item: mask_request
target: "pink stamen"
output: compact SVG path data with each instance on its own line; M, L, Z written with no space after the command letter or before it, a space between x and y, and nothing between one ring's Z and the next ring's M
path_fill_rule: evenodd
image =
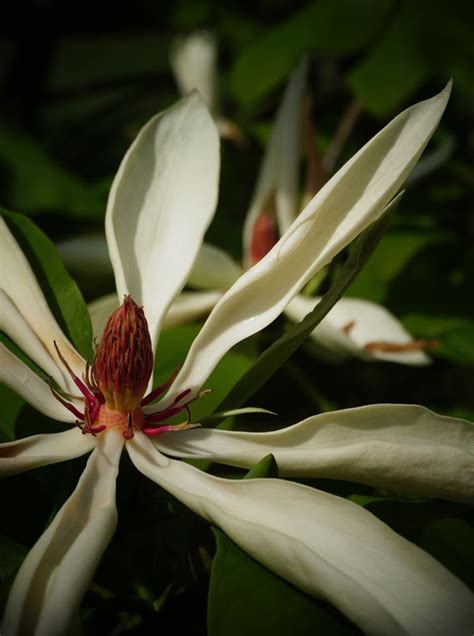
M144 427L142 430L143 433L148 436L156 436L160 434L172 431L174 429L174 425L163 425L165 426L153 427Z
M154 401L169 389L172 383L178 374L181 367L177 367L179 368L175 369L170 377L164 384L160 385L153 390L146 396L145 396L141 402L141 406L145 406L147 404Z
M67 409L77 418L84 421L84 414L72 404L63 399L57 391L53 388L52 383L52 378L50 377L48 381L51 391L54 397Z
M77 387L88 401L93 402L95 401L95 396L91 393L80 379L76 376L67 362L61 353L57 344L54 340L54 346L59 358Z
M181 412L186 406L178 406L176 407L171 407L160 412L155 413L151 414L145 416L145 422L149 423L150 422L156 422L164 420L169 418Z
M172 403L174 405L178 403L185 397L190 393L191 393L191 389L186 389L175 398Z

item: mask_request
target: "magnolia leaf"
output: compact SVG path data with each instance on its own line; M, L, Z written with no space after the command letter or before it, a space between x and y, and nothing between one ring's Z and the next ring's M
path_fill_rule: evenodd
M217 545L217 551L212 564L211 576L208 600L208 636L242 636L260 636L271 633L275 636L292 636L296 634L325 634L346 635L360 633L330 606L306 595L272 573L245 553L219 529L214 528ZM247 474L243 479L270 477L278 477L278 467L273 455L269 454L260 460Z
M24 400L5 385L0 384L0 404L2 404L2 415L0 419L0 442L13 440L15 437L14 433L15 429L15 423L20 410L24 404Z
M202 422L209 418L209 414L213 412L232 388L251 366L254 360L248 354L244 355L235 351L231 351L224 356L207 380L203 388L211 391L192 404L192 409L193 422ZM179 366L185 358L186 354L202 325L197 324L181 325L164 330L160 336L155 357L154 386L164 383ZM231 417L225 414L220 417L215 416L214 419L220 421L225 417ZM218 409L226 411L231 409Z
M230 409L237 408L248 400L284 363L310 335L334 305L342 296L364 265L378 244L390 221L392 214L398 206L404 192L400 192L385 209L380 218L367 229L356 241L350 255L336 280L317 306L299 323L293 326L261 354L253 366L244 374L218 407L218 411L226 411Z
M92 353L92 330L88 310L78 286L69 275L53 244L39 228L28 218L20 214L2 210L2 214L29 262L43 291L49 306L61 328L77 349L80 354L89 359Z
M316 3L310 3L288 19L265 33L246 49L237 60L231 76L231 85L237 98L246 103L254 102L262 97L287 77L292 67L307 50L315 50L326 54L343 55L354 53L374 38L382 25L392 4L391 0L385 0L375 3L370 0L338 0L337 4L330 0L321 0Z
M272 453L270 453L264 457L256 464L252 467L244 477L244 479L259 478L276 478L279 476L278 465Z
M434 521L423 528L418 544L430 553L472 588L474 584L474 528L464 520L456 518L446 518Z
M4 534L0 534L0 607L4 607L3 606L13 578L25 557L28 551L27 547L19 544L13 541Z
M262 408L258 407L245 407L243 408L233 409L225 411L216 412L211 415L205 417L201 419L201 424L215 419L219 419L236 416L244 414L248 414L257 413L265 414L276 415L276 413L267 409Z
M23 133L10 127L0 126L0 134L2 141L0 145L0 162L6 165L9 175L6 181L6 199L11 206L33 214L46 212L65 213L81 218L99 218L103 213L105 198L100 185L89 185L67 170L51 157L48 152L42 145Z
M384 236L371 256L363 270L348 289L348 295L374 301L380 303L385 303L390 292L390 284L405 272L414 258L428 248L435 244L441 244L449 240L449 236L437 231L395 230Z
M460 317L428 316L417 314L410 314L403 321L404 325L417 337L433 340L433 346L430 350L430 355L446 359L458 364L474 366L474 321L464 319Z

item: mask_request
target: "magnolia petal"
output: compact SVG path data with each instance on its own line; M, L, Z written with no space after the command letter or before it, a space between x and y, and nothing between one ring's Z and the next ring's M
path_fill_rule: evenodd
M42 466L48 465L79 457L91 451L97 443L97 438L91 435L82 435L78 427L67 431L53 434L41 434L6 443L0 445L0 478L19 473Z
M75 417L53 397L52 393L48 385L26 365L22 362L8 349L4 345L0 343L0 381L3 382L36 409L45 415L59 421L66 422L75 422Z
M62 366L54 346L55 341L62 354L76 374L80 376L86 364L66 338L51 312L31 267L3 218L0 218L0 250L4 264L8 263L8 267L2 267L3 275L0 282L0 287L23 318L23 323L18 325L18 333L15 327L15 321L10 322L8 335L15 341L20 337L24 322L28 323L30 329L34 332L44 348L45 352L37 362L43 368L49 364L46 358L52 359L61 370Z
M183 287L199 249L205 232L213 216L217 199L219 172L219 137L211 117L202 99L195 92L170 109L152 118L144 127L124 157L111 189L106 214L106 233L110 256L114 270L119 298L128 292L137 303L144 306L153 342L156 344L162 320L173 300Z
M208 32L200 31L185 37L179 37L174 40L170 50L170 64L179 90L182 95L186 95L194 90L198 91L208 106L215 113L217 109L217 48L214 36Z
M6 636L61 636L68 633L68 628L102 556L115 530L117 517L115 502L115 484L123 441L119 434L111 431L100 437L75 490L29 553L19 571L12 587L7 603L2 634Z
M51 356L49 352L25 319L20 313L17 308L6 294L0 289L0 305L2 309L0 319L0 328L6 334L14 339L16 345L49 376L53 377L60 387L67 388L72 388L69 375L63 366L62 370Z
M242 269L227 252L212 245L204 243L199 251L187 281L190 286L202 289L227 289L239 278L242 273Z
M247 468L251 467L270 452L274 455L282 475L293 477L316 477L340 479L359 482L378 487L474 503L474 424L463 420L439 415L421 406L379 404L325 413L308 418L292 426L272 432L257 433L202 429L195 429L182 435L163 435L152 440L160 451L174 456L205 459Z
M286 88L281 105L278 111L262 164L256 187L245 221L243 235L243 251L247 267L251 264L250 253L250 247L254 225L258 217L263 213L274 195L275 210L280 234L282 234L288 229L298 213L300 143L302 131L302 100L305 87L307 68L307 62L303 61L295 69Z
M311 336L326 357L339 360L352 356L365 360L382 360L411 365L427 365L430 360L422 349L415 349L418 345L396 317L382 306L368 300L352 298L341 298L312 333ZM300 322L320 301L322 297L307 297L298 294L290 301L284 313L295 322Z
M166 314L163 323L164 328L185 324L196 320L209 313L222 297L222 293L218 291L202 291L197 292L183 292L176 298Z
M333 176L309 203L282 238L266 256L244 274L227 292L212 312L192 346L180 373L165 400L166 405L180 392L190 388L195 395L218 362L232 346L262 329L275 319L307 281L331 260L345 246L378 217L399 188L422 152L437 125L446 105L450 91L450 83L439 95L411 107L400 114L367 144Z
M110 316L120 305L118 297L116 293L112 293L96 299L88 304L88 309L91 321L93 333L94 337L99 338L101 337L104 329Z
M298 484L276 479L226 480L204 473L187 464L168 459L158 453L143 435L138 435L126 446L132 461L141 472L171 493L195 512L224 530L231 539L258 561L309 594L327 599L346 615L366 633L379 636L411 635L415 636L455 634L470 634L474 623L474 605L471 593L459 580L429 555L394 532L365 509L344 499Z

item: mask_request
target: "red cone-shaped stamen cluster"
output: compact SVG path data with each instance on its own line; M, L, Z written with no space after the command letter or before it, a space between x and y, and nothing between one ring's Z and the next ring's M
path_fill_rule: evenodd
M94 368L94 375L99 389L105 399L107 407L112 410L132 412L139 406L147 387L153 368L153 357L152 346L146 319L142 308L137 305L130 296L126 296L122 305L111 315L106 326L98 348Z
M50 377L50 384L53 394L60 403L78 418L77 423L83 433L95 435L107 429L120 430L125 440L132 439L137 429L150 436L155 436L169 431L193 428L200 424L190 422L191 417L189 405L208 391L204 391L193 397L190 389L185 390L176 396L169 406L160 409L158 403L155 411L145 413L142 407L153 403L168 391L176 375L177 371L163 384L156 388L144 397L153 368L153 352L147 322L142 308L137 305L130 296L125 296L122 306L113 313L106 326L92 365L88 363L81 379L75 375L55 343L56 350L61 361L81 393L81 397L68 396L55 387ZM184 411L187 419L177 424L167 424L163 422ZM74 404L64 398L73 398L83 403L83 412Z

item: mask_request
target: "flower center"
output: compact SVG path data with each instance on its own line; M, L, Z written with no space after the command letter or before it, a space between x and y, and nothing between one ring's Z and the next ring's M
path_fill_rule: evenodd
M130 296L125 296L123 303L109 318L95 356L92 366L88 362L81 380L75 375L55 343L56 350L60 359L81 393L79 397L64 394L54 386L50 377L50 386L54 396L71 412L76 416L78 425L84 434L94 435L111 428L120 430L125 439L131 439L136 431L141 431L147 435L152 436L165 432L200 426L189 422L191 418L189 404L205 392L191 398L191 390L184 391L177 396L170 405L163 409L151 410L150 404L168 391L175 377L176 371L165 384L159 386L144 397L153 368L153 353L147 322L142 308L137 305ZM184 411L187 415L186 420L177 424L162 424L160 423ZM83 410L66 399L71 398L84 403Z
M112 410L105 404L100 406L96 420L94 425L100 427L105 425L105 429L114 429L120 431L125 439L129 439L133 438L134 432L142 429L145 419L145 415L142 409L138 408L132 412Z

